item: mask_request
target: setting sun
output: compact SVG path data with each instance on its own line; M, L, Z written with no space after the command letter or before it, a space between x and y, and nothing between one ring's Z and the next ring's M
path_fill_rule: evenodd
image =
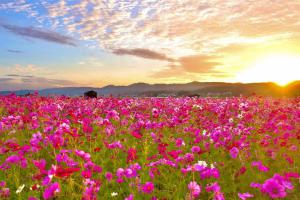
M289 55L272 55L258 60L253 63L249 68L241 72L237 77L239 82L264 82L268 81L273 82L281 86L284 86L295 80L299 79L300 63L300 57Z

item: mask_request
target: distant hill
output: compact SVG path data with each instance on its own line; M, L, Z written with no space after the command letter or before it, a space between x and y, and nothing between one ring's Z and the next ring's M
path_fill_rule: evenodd
M193 82L182 84L158 84L136 83L126 86L121 86L109 85L101 88L85 87L72 87L50 88L37 91L40 95L46 96L53 95L79 96L83 95L84 92L90 90L95 90L99 96L107 96L111 95L116 96L229 96L250 95L255 94L263 96L300 96L300 81L296 81L284 87L281 87L271 82L261 83L250 83L246 84L242 83L209 82ZM24 95L30 93L34 93L34 90L19 90L17 91L13 91L16 95ZM12 93L12 91L0 91L0 95L6 95Z

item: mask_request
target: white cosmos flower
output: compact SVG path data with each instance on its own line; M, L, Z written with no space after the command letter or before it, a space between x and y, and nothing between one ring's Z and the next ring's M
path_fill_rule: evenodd
M207 167L207 165L206 161L198 161L198 164L201 166Z
M195 109L203 110L202 109L204 108L202 106L194 104L193 107Z
M118 195L118 193L114 192L112 192L111 195L113 197Z
M21 193L25 186L25 184L24 184L20 186L19 187L16 191L16 194Z

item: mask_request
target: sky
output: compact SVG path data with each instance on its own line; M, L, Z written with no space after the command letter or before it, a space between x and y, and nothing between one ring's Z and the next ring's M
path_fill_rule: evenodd
M254 82L273 81L283 85L291 81L300 79L300 0L141 0L37 0L0 0L0 90L37 89L56 87L83 86L101 87L107 85L126 85L138 82L155 83L184 83L194 81Z

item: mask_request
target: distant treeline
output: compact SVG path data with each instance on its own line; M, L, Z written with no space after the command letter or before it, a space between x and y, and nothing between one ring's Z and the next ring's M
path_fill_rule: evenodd
M84 87L67 87L43 89L38 91L30 90L25 90L13 91L17 95L21 95L32 94L36 92L43 96L55 95L76 96L83 96L86 91L93 91L97 92L98 96L121 96L138 97L142 96L151 97L180 96L199 96L204 97L213 96L217 97L238 96L242 95L247 96L255 94L258 95L263 96L282 97L280 96L293 97L300 96L300 81L295 81L284 87L282 87L274 83L269 82L263 83L250 83L246 84L240 83L208 82L194 82L183 84L155 84L137 83L126 86L117 86L111 85L100 88ZM12 91L1 91L0 95L6 95L12 93Z

